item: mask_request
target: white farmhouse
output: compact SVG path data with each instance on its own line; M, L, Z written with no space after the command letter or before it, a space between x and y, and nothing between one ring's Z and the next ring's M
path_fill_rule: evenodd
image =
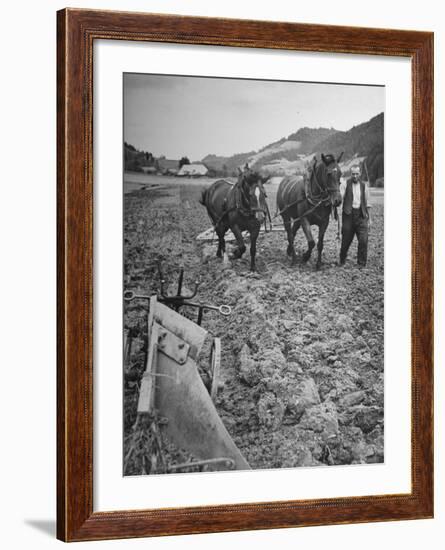
M195 164L183 164L177 175L180 176L198 177L203 176L207 174L208 170L205 165L197 163Z

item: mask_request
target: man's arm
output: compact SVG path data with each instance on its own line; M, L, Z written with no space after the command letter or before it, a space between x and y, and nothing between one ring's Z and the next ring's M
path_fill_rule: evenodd
M370 194L369 183L367 182L365 182L365 195L367 208L371 208L370 198Z
M372 206L370 202L370 195L369 184L367 183L365 183L365 195L367 208L368 216L368 225L370 229L371 227L371 208Z

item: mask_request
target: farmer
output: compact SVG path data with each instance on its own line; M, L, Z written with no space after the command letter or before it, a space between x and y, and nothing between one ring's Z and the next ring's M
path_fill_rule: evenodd
M369 188L360 177L360 170L359 166L353 166L351 170L351 176L341 190L343 197L342 232L342 238L340 254L340 265L344 265L346 260L347 254L355 235L357 236L358 244L357 262L359 266L366 267L367 260L368 232L371 227L369 192Z

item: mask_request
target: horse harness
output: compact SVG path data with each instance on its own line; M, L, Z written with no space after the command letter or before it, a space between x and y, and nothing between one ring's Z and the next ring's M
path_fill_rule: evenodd
M241 184L237 181L233 186L229 193L225 198L223 202L223 212L214 225L215 229L223 219L232 211L239 211L244 217L254 217L256 212L263 212L266 218L268 218L271 224L271 216L266 201L266 209L259 207L251 207L249 203L249 198L245 192ZM227 208L228 198L233 193L235 193L235 204L229 208ZM247 209L242 204L242 197L249 206Z
M292 202L274 215L272 219L274 219L281 215L290 208L306 201L312 206L297 218L293 218L293 222L299 221L313 212L325 203L329 203L329 191L321 186L318 180L314 164L310 169L310 177L304 177L305 181L305 197ZM313 194L310 187L312 176L320 192L317 196ZM337 208L334 208L334 216L336 220L338 216Z

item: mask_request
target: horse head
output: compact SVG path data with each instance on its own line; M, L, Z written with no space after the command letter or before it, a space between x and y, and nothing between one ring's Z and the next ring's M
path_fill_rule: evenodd
M241 194L244 204L244 208L252 213L260 223L264 222L268 209L266 199L267 195L264 188L264 183L270 178L261 175L258 171L253 170L246 164L243 170L239 169L238 184L241 190Z
M316 172L317 180L320 182L321 186L329 195L332 206L339 206L342 201L340 190L340 185L341 171L339 163L343 155L343 151L336 159L334 155L330 154L325 155L321 153L322 163L318 164L316 168Z

